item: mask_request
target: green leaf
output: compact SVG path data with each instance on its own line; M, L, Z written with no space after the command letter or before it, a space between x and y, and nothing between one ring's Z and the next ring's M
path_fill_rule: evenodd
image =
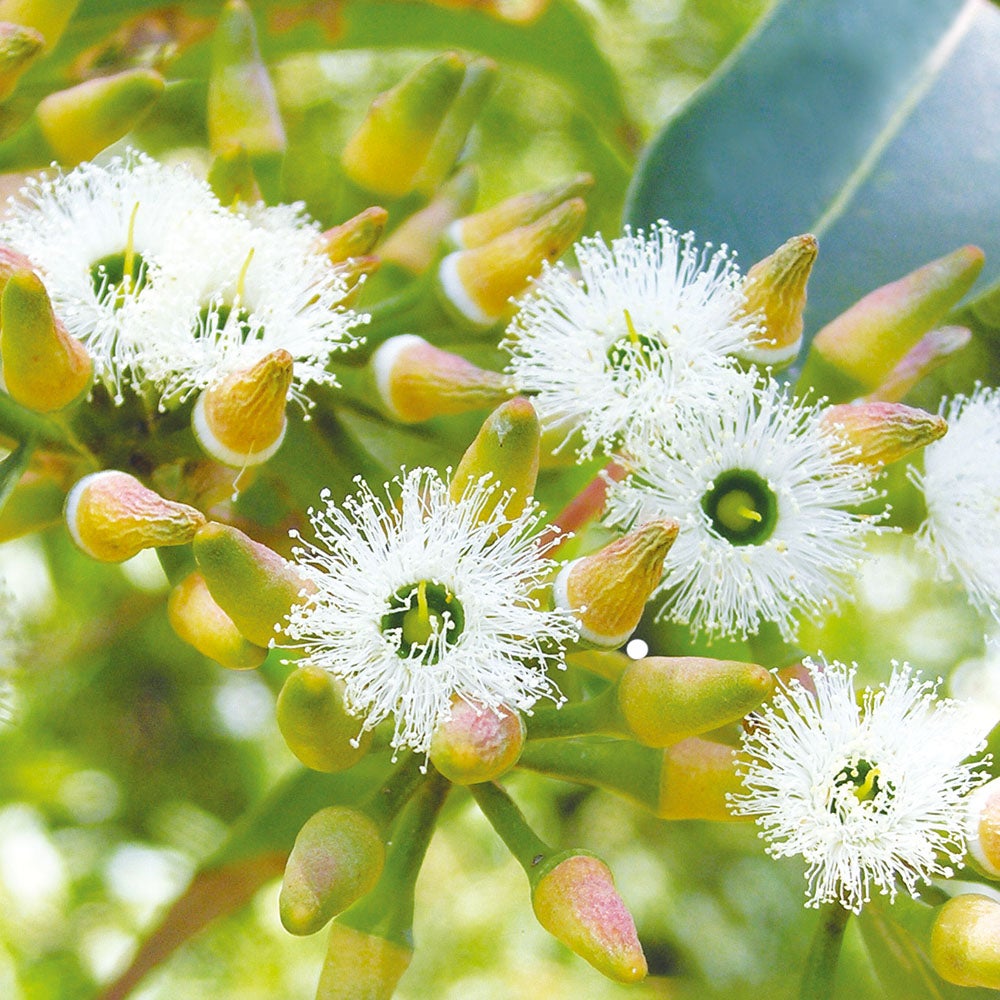
M987 252L987 266L972 297L987 289L1000 275L1000 92L1000 12L983 0L927 0L918 6L906 0L782 0L737 53L653 141L634 179L624 215L632 225L648 225L663 217L680 230L694 229L699 240L729 243L749 266L794 234L812 232L820 236L820 253L809 287L808 336L864 294L963 244L976 243Z
M35 447L35 440L29 437L13 451L0 462L0 511L2 511L27 468Z

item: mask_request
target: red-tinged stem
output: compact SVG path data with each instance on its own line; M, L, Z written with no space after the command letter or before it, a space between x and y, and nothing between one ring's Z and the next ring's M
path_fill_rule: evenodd
M599 516L603 512L606 502L609 482L620 482L628 472L621 464L612 460L593 479L556 517L541 535L539 541L543 548L549 544L555 543L554 547L546 553L551 556L572 533L577 532Z

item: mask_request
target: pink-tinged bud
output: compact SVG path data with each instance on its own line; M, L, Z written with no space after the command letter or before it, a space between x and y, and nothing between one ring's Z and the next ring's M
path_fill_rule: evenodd
M213 159L207 178L208 182L219 201L225 206L254 205L262 201L263 197L246 148L240 145L234 145L219 152Z
M260 464L273 456L283 441L287 423L285 409L292 378L293 358L286 350L277 350L264 357L249 369L232 373L208 388L200 395L192 411L192 424L196 439L207 454L225 465L240 468Z
M351 258L370 254L381 237L388 219L388 211L378 206L372 206L345 222L322 232L317 241L317 251L326 256L333 264L341 264Z
M385 849L379 829L369 817L353 809L335 805L315 813L301 828L286 864L279 900L279 913L283 925L291 934L308 935L320 930L329 920L366 894L377 882L385 863Z
M170 591L167 608L169 622L178 636L205 656L229 669L238 670L255 669L265 660L268 649L253 644L243 637L231 620L212 598L202 575L194 571Z
M454 696L452 702L450 718L438 726L434 734L429 753L432 764L446 778L455 784L468 785L494 780L507 772L517 763L524 745L526 732L522 716L515 710L502 706L495 710Z
M150 69L131 69L114 75L95 78L68 89L50 94L39 103L35 115L39 127L51 151L50 156L65 166L75 165L89 159L125 135L143 118L160 96L165 86L163 77Z
M581 230L587 207L581 198L567 200L531 223L507 232L474 249L455 251L444 258L439 266L438 287L443 302L459 320L479 329L491 328L507 313L511 299L525 291L531 279L540 273L543 263L556 261L573 242Z
M47 50L51 51L65 30L66 26L79 4L79 0L0 0L0 21L27 27L39 33L43 38Z
M961 986L1000 989L1000 904L994 899L974 892L953 897L941 907L931 931L930 948L931 961L936 972L947 982Z
M484 477L491 476L501 485L495 496L498 503L502 493L509 491L513 494L506 507L508 518L516 518L524 509L528 498L533 494L539 467L540 424L535 409L525 397L515 397L492 412L461 459L452 478L450 493L453 499L459 499L470 485L480 482ZM497 504L488 502L483 508L481 518L487 519Z
M718 821L740 819L728 809L728 797L745 791L737 768L736 753L732 747L697 737L691 737L664 750L660 781L659 803L656 813L659 818L669 820L700 819Z
M361 730L363 721L347 712L344 702L342 683L320 667L306 663L287 676L277 700L276 713L279 728L288 747L306 767L326 773L336 773L350 768L367 753L371 743L371 732Z
M199 527L205 524L204 515L193 507L166 500L131 476L120 471L103 471L86 476L73 487L66 500L65 519L72 538L85 553L98 560L108 562L122 562L146 548L186 544L191 541Z
M590 174L580 173L549 188L515 195L486 210L457 219L448 227L448 236L458 249L470 249L484 245L496 238L519 227L529 224L567 200L582 196L593 186L594 178Z
M943 417L899 403L860 402L834 405L825 409L822 416L822 425L849 446L849 450L844 456L847 461L874 468L878 468L896 461L942 437L947 432L947 423Z
M84 345L71 336L53 312L49 298L40 279L31 270L20 270L10 276L0 301L0 350L4 382L10 396L27 408L44 413L60 410L81 397L91 383L92 361Z
M984 254L978 247L966 246L928 264L895 282L876 289L821 330L814 339L802 378L805 383L833 392L837 402L876 390L905 355L922 337L939 324L950 310L972 286L983 266Z
M428 157L439 129L464 80L467 62L459 55L453 52L440 55L419 67L396 86L373 100L364 121L343 150L341 162L347 176L362 188L381 196L398 199L412 191L417 178Z
M677 521L666 519L647 523L605 546L596 553L573 561L563 568L553 584L553 600L557 607L575 612L580 625L580 638L598 647L617 648L625 643L639 623L647 601L661 578L664 558L675 540L679 529Z
M757 314L763 328L746 349L740 352L740 356L751 362L775 368L785 367L796 359L801 345L806 297L806 286L819 249L816 239L811 233L791 238L769 256L753 265L746 275L743 286L746 302L743 313L749 316Z
M23 271L32 271L33 265L29 258L23 254L4 245L0 244L0 295L2 295L7 283L14 274Z
M968 798L968 851L977 866L990 877L1000 879L1000 778L993 780L973 792Z
M45 45L45 40L41 33L30 27L14 23L0 22L0 102L4 101L13 91L20 77L41 52Z
M419 336L404 334L389 339L378 348L371 360L379 396L392 417L403 423L419 422L438 416L456 414L498 405L512 394L509 377L499 373L482 369L458 355L435 347Z
M899 402L924 378L947 362L953 355L967 346L972 338L971 330L960 326L944 326L931 331L923 336L903 357L886 377L883 382L866 397L867 401Z
M331 927L327 953L320 977L315 1000L391 1000L399 981L412 959L412 949L378 936L335 922Z
M647 975L647 966L632 917L615 889L613 877L607 866L597 858L584 854L573 854L556 864L537 881L532 894L532 905L538 921L546 930L608 978L619 982L630 983L642 980Z
M770 672L756 664L696 657L647 657L633 662L622 675L618 688L618 704L628 727L638 742L650 747L665 747L739 720L763 702L774 690L774 679Z
M277 627L284 622L292 606L303 600L311 587L299 574L294 565L266 546L253 540L236 528L215 522L208 522L198 529L193 540L194 556L213 597L234 622L242 634L255 644L265 646L282 637Z

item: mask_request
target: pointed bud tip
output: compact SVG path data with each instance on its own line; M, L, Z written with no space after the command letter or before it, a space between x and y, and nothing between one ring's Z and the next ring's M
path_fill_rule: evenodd
M961 986L1000 990L1000 903L988 896L976 893L966 893L952 898L940 907L931 932L930 955L933 968L946 982Z

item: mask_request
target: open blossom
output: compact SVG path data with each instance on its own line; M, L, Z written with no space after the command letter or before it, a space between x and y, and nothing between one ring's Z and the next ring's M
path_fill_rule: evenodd
M694 246L692 233L681 236L662 222L647 232L629 232L607 245L599 236L582 240L574 247L582 276L578 281L563 264L546 268L522 303L503 345L511 354L509 370L519 391L530 394L544 422L569 437L578 430L582 457L617 445L623 435L645 436L649 415L675 400L697 397L705 401L724 395L735 370L728 355L746 346L757 322L741 313L744 301L739 274L724 246L712 254Z
M869 471L848 459L847 446L821 423L821 409L789 402L775 383L759 388L750 376L733 383L729 395L710 406L682 408L667 437L631 440L627 461L633 471L623 482L611 485L606 516L611 525L626 526L662 518L678 520L681 529L665 563L663 579L654 594L663 600L659 615L715 636L755 634L765 622L775 622L787 640L795 636L799 615L827 613L845 593L845 580L863 558L866 535L878 528L874 520L849 509L873 498Z
M927 516L917 535L918 541L936 557L941 576L947 579L957 578L977 608L1000 620L1000 390L981 387L970 396L953 398L944 412L949 426L948 435L924 448L922 473L911 467L910 477L922 491L926 502Z
M294 552L302 573L315 585L315 594L291 612L287 633L310 660L345 681L347 706L369 729L390 716L394 721L393 745L427 753L436 724L450 717L452 695L498 710L506 705L527 711L540 697L561 698L544 669L562 666L562 646L577 633L571 613L544 610L535 596L555 568L537 544L540 514L532 504L516 517L508 518L505 496L486 517L482 514L495 499L496 483L475 482L457 501L450 498L448 484L432 470L420 468L402 474L380 498L366 484L339 506L325 496L325 508L309 511L316 542L302 542Z
M876 689L865 689L859 702L854 686L856 668L834 661L824 665L807 660L815 692L794 680L780 692L743 737L743 794L732 796L731 807L738 815L755 817L773 857L801 855L807 863L808 906L837 901L857 913L875 890L894 898L900 882L910 894L934 875L949 876L965 852L966 793L989 779L982 762L967 762L966 758L982 749L982 730L969 706L937 696L936 685L894 662L890 681Z

